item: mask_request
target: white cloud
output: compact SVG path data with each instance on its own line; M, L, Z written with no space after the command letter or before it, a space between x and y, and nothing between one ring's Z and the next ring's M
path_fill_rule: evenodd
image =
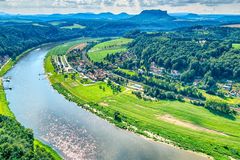
M196 12L201 13L205 12L222 13L240 13L240 0L170 0L111 0L0 0L0 11L10 12L25 13L54 13L83 12L105 12L109 11L114 12L127 12L134 13L139 12L143 9L151 9L151 8L167 10L171 12Z

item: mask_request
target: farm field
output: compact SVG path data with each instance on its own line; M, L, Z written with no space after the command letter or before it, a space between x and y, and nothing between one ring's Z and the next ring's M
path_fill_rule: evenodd
M240 24L233 24L229 25L224 25L224 27L236 28L240 28Z
M50 54L53 55L63 55L72 47L78 46L79 43L84 43L94 41L100 40L97 38L87 38L81 39L82 38L72 41L66 43L62 45L56 47L51 50Z
M240 49L240 44L233 44L233 48L238 49Z
M84 29L86 27L78 24L74 24L70 26L65 26L60 28L69 29Z
M50 24L55 26L59 25L63 23L65 23L65 21L53 21L48 23L50 23Z
M109 41L98 44L91 49L89 50L88 55L90 59L94 62L99 62L103 61L105 57L109 54L114 54L120 52L122 52L126 51L126 45L132 41L131 39L123 38L118 38L120 39L116 39Z
M75 80L72 80L70 74L67 79L62 75L55 73L54 68L51 62L50 56L55 54L56 49L53 49L49 54L45 60L45 70L49 73L49 78L55 89L80 105L89 104L90 106L89 110L97 110L98 114L100 112L102 117L107 119L118 126L123 128L127 128L138 133L154 139L159 140L157 136L159 136L169 140L176 145L191 150L208 154L218 160L222 160L229 159L229 157L240 158L240 133L240 118L238 115L234 120L219 116L202 107L193 105L188 102L183 102L166 100L154 101L145 100L137 98L132 92L132 90L128 88L117 94L113 94L105 82L98 82L89 86L80 85L79 79ZM123 122L113 121L115 112L118 112ZM66 50L74 45L66 44L68 45L58 46L58 50L62 47ZM99 50L105 48L102 44L98 46ZM106 91L100 90L100 85L105 87ZM97 50L96 45L94 50ZM130 72L127 69L126 72Z

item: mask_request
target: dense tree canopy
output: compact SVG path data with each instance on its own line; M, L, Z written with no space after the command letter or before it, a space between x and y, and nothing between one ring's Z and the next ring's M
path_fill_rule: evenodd
M32 160L36 160L43 159L50 160L54 159L51 155L43 149L39 148L34 149L34 138L32 130L24 128L21 124L14 119L1 115L0 116L0 159L3 160L17 159Z
M226 78L231 79L239 79L240 71L240 50L234 49L233 50L232 43L238 43L240 40L240 29L218 28L197 28L193 29L187 29L179 31L156 33L158 34L148 34L144 33L140 35L131 43L128 50L136 55L132 60L128 60L126 67L133 68L133 67L137 68L144 66L149 70L151 62L155 62L158 66L163 67L167 69L177 70L183 73L181 79L186 82L193 81L197 76L204 77L205 74L210 72L211 76L216 79L222 79ZM232 39L231 41L228 39Z

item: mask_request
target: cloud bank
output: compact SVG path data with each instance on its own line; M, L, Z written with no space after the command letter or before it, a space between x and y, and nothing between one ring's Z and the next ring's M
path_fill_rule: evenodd
M171 12L185 12L194 11L198 13L212 12L216 13L220 13L224 12L229 13L240 13L240 0L170 0L172 1L166 0L0 0L0 11L11 12L17 12L28 13L26 12L33 13L57 13L57 12L61 13L76 12L102 12L106 11L117 12L125 12L135 13L139 12L144 9L149 9L151 8L158 9L156 8L168 10Z

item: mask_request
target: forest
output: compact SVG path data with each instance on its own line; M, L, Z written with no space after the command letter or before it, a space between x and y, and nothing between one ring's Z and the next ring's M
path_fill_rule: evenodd
M181 80L185 82L192 82L197 77L204 77L210 76L216 80L221 80L228 77L228 79L239 80L240 74L240 50L232 48L233 43L239 43L240 39L240 31L239 29L207 27L194 27L196 28L184 29L180 31L164 32L153 34L142 33L139 35L135 39L129 46L129 51L136 56L126 63L125 67L130 69L144 67L149 70L151 62L155 62L158 66L163 67L169 70L177 70L182 73L181 76ZM134 35L131 34L127 36L133 37Z
M13 118L8 117L6 116L0 115L0 159L3 160L21 159L28 160L37 160L41 159L48 160L52 160L55 158L52 155L45 150L40 147L34 147L34 137L33 132L31 129L27 129L25 128L18 122Z
M81 35L79 34L81 33L70 31L72 30L60 30L59 28L49 25L42 25L44 26L25 23L15 24L17 23L6 23L8 24L1 25L0 28L0 54L1 56L6 55L8 55L13 58L17 56L24 51L28 49L44 43L52 42L56 41L65 40L70 38L74 38Z
M124 31L119 32L119 30L113 29L108 30L110 26L106 27L102 26L104 22L93 21L87 22L89 21L81 21L81 23L87 27L83 29L79 28L68 29L65 26L73 25L73 22L69 21L62 24L57 25L53 25L49 23L45 22L18 23L14 22L0 22L0 56L8 55L10 57L14 59L21 53L26 50L30 48L35 47L41 44L52 42L62 41L82 37L99 37L118 36L124 32Z

